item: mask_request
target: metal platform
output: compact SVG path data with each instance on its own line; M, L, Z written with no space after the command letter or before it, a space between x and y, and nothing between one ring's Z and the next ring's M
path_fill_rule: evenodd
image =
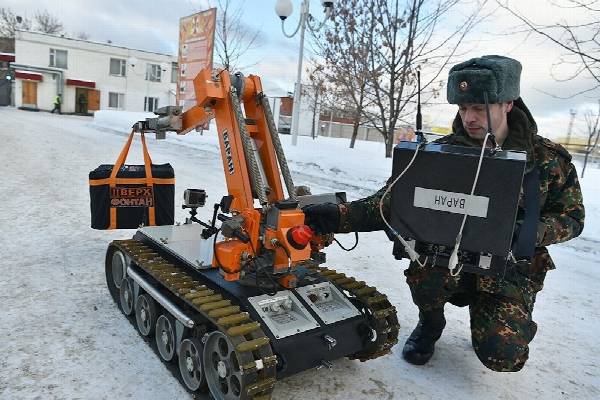
M183 225L165 226L150 226L141 228L138 230L165 250L199 269L205 269L211 267L213 255L213 237L204 240L201 236L203 228L200 224L181 224ZM223 237L220 234L216 241L222 241Z

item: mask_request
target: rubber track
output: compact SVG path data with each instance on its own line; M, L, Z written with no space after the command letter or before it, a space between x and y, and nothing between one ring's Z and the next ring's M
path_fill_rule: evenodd
M209 322L227 337L235 347L239 357L240 370L245 379L246 396L241 398L256 400L266 400L270 399L276 380L276 370L277 358L273 354L269 339L261 328L259 323L252 320L247 312L240 311L240 307L186 273L185 270L167 261L151 248L133 238L126 240L115 240L111 244L130 257L135 264L159 282L174 295L182 300L202 316L202 320ZM263 365L262 369L257 369L257 363Z
M357 298L363 307L367 310L367 314L370 318L371 327L375 329L376 333L376 340L364 350L350 356L348 358L363 361L371 360L390 353L392 347L397 344L398 340L399 324L395 307L390 303L387 297L383 294L379 293L375 287L369 286L364 281L357 281L355 278L349 277L344 274L328 268L313 264L306 267L310 270L316 272L323 278L328 280L341 290L346 291Z

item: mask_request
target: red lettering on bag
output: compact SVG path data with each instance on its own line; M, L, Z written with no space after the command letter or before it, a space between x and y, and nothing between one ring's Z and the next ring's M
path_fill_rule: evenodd
M115 187L110 189L110 201L111 207L154 207L154 202L153 187Z

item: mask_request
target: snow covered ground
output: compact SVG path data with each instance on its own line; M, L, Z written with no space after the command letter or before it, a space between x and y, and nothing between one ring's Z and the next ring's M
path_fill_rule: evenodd
M107 115L93 123L90 118L18 111L12 108L0 108L0 174L0 234L0 399L160 399L191 398L119 312L105 288L103 264L106 245L113 239L130 237L134 231L103 232L90 229L87 173L101 163L113 163L125 139L130 120ZM534 317L540 327L531 347L530 360L520 373L496 374L480 364L471 348L467 308L447 307L448 324L431 363L419 368L408 364L401 359L401 346L417 321L417 313L402 273L407 264L393 260L390 243L382 232L360 235L360 245L350 254L332 246L328 250L329 265L378 287L396 306L401 323L400 342L391 355L365 363L339 359L332 370L309 370L277 383L274 399L600 399L599 321L600 295L600 170L593 165L582 181L587 217L582 237L550 249L558 268L548 275L544 290L538 297ZM355 150L346 149L347 140L299 137L299 147L290 147L288 135L282 137L296 184L306 184L316 192L346 191L351 199L368 195L383 183L391 170L391 161L383 158L383 144L358 142ZM207 189L209 202L218 201L225 192L224 179L215 135L211 131L149 142L154 162L170 162L175 168L177 179L176 202L188 186ZM130 162L141 162L140 148L132 149ZM353 236L340 234L341 243L352 244ZM176 208L176 220L184 220L185 212ZM201 217L208 218L209 207L201 211Z

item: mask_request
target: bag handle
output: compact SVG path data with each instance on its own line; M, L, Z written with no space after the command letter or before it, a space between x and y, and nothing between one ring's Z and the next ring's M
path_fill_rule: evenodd
M116 177L119 170L123 165L127 158L130 147L132 143L133 137L135 132L132 130L113 167L110 177L110 183L111 187L114 187L116 183ZM151 171L151 167L152 161L146 144L144 132L141 132L141 138L143 150L145 168L146 176L148 184L150 184L152 179Z
M153 180L151 167L152 163L151 160L146 143L144 132L141 132L141 138L143 150L144 158L145 171L147 186L153 187L154 182ZM149 225L153 226L156 225L155 210L154 204L148 209L149 215L148 214L149 220ZM153 199L153 204L155 200Z
M144 132L141 133L141 138L143 150L144 159L145 171L147 183L148 185L152 185L153 184L153 180L151 167L152 163L146 142Z

